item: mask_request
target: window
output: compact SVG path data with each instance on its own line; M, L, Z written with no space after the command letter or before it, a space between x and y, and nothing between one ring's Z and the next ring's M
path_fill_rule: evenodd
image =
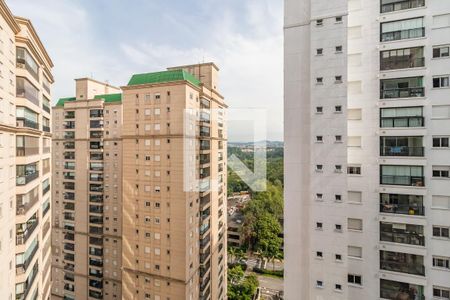
M381 13L385 13L389 12L402 10L420 7L423 7L425 4L425 0L381 0Z
M337 202L341 202L342 200L342 196L340 195L335 195L335 201Z
M348 109L347 114L347 119L350 120L361 120L362 118L362 110L360 109Z
M449 166L433 166L432 175L435 178L449 178L450 168Z
M338 75L339 76L335 76L335 83L342 83L342 76Z
M435 119L449 119L450 117L450 105L433 105L432 108L432 118Z
M349 257L358 258L362 258L362 247L352 246L348 246L348 255Z
M433 237L436 237L449 239L450 238L449 231L450 233L450 229L449 227L441 226L433 226Z
M449 137L433 137L433 147L436 148L449 148Z
M423 82L423 77L419 76L420 77L413 77L399 78L387 79L381 80L380 85L380 99L402 98L419 97L424 97L425 93Z
M323 77L317 77L316 79L316 83L319 84L323 84Z
M335 224L335 231L340 232L342 231L342 225L340 224Z
M449 87L449 76L447 75L445 76L443 76L433 77L433 88L445 88Z
M316 165L316 171L320 172L323 171L323 165Z
M342 136L340 135L336 135L335 137L335 141L339 143L340 142L342 142Z
M433 58L444 58L442 57L448 58L449 56L449 52L450 46L448 45L444 46L439 46L433 47Z
M342 261L342 255L340 254L335 254L335 260L338 261Z
M340 46L336 46L335 48L335 52L338 53L342 53L343 49L343 47L339 45Z
M316 113L320 114L323 113L323 107L322 106L318 106L317 108L316 106Z
M342 106L338 105L340 106L335 106L335 112L337 113L341 113L342 111Z
M319 222L317 222L316 225L316 229L322 230L323 228L323 223Z
M381 32L380 41L382 42L398 40L409 39L413 38L424 37L425 35L424 21L423 17L417 18L387 22L381 24Z
M448 269L450 269L450 259L449 257L445 257L433 256L433 267Z
M317 280L316 283L316 287L321 288L323 288L323 281Z
M320 19L316 20L316 26L322 26L323 24L323 19Z
M323 194L319 193L317 193L316 196L316 200L323 200Z
M437 209L450 209L450 196L432 195L432 208Z
M323 142L323 136L316 136L316 142Z
M362 285L362 277L361 275L349 274L348 275L348 283L352 284L361 285Z
M320 48L316 49L316 54L319 55L323 55L323 48Z
M342 166L340 165L335 165L335 172L339 173L342 172Z
M433 297L440 299L450 299L450 288L444 288L433 286Z
M424 127L423 107L396 107L394 108L389 108L381 109L380 118L380 125L382 128L391 127Z
M335 21L338 23L342 22L343 19L342 16L337 16L336 18L335 16Z
M356 191L348 191L348 201L354 203L361 203L362 201L362 192Z
M353 230L362 231L363 227L363 221L362 219L348 218L347 225L348 223L348 228L349 230Z
M323 258L323 252L319 251L316 252L316 257L319 258Z
M335 284L335 290L341 291L342 289L342 285L340 284Z
M414 47L410 48L407 48L391 50L388 50L380 52L380 70L386 70L403 69L421 67L425 66L424 53L424 47Z
M357 175L361 175L361 166L348 166L347 168L347 172L348 174Z

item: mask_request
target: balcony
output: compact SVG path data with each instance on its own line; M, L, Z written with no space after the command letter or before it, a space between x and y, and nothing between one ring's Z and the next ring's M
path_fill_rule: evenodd
M38 202L39 198L39 196L38 187L36 187L28 193L26 194L17 195L16 198L16 215L22 215L26 214L26 212Z
M425 276L425 267L423 263L424 261L424 257L419 255L381 250L380 253L380 269L383 270L396 272L409 274L421 276Z
M65 132L64 135L64 139L75 139L75 132L73 131L67 131L69 132Z
M42 125L42 130L45 132L50 132L51 131L50 127L46 125Z
M99 259L97 259L89 258L89 265L96 267L103 267L103 260Z
M64 129L75 129L75 121L65 121L64 125Z
M424 155L424 147L418 147L398 146L388 146L384 147L381 147L381 156L397 156L416 157L423 157Z
M16 300L25 300L27 297L30 291L30 289L34 282L39 270L38 263L37 261L33 267L32 271L27 278L25 282L16 284Z
M39 90L35 88L33 84L27 79L22 77L16 77L16 96L21 98L25 98L26 99L37 106L39 106Z
M16 147L16 156L19 157L23 157L28 156L35 155L39 154L39 146L35 146L33 147Z
M64 200L75 200L75 193L69 192L65 192L63 193L64 195Z
M64 280L67 281L74 282L75 278L74 274L66 273L64 275Z
M202 224L200 227L199 232L200 236L202 236L207 232L208 232L210 228L210 224L208 223L204 223L206 224Z
M425 27L416 27L418 28L413 28L409 29L399 30L384 32L382 32L380 36L380 40L381 42L385 42L401 40L416 38L423 37L425 36ZM392 23L396 22L400 23L407 20L401 20L403 21L399 21L389 22ZM383 22L382 27L383 29L383 25L387 24L389 23L384 23Z
M209 127L201 126L200 127L200 136L203 137L210 137L210 129Z
M98 225L102 225L103 223L103 217L95 216L89 216L89 223L91 224Z
M89 290L89 297L97 299L103 299L103 294L100 292Z
M392 50L382 51L380 54L380 71L403 69L423 67L425 66L424 49L423 47L415 47L411 48Z
M64 210L72 210L72 212L75 208L75 203L64 203Z
M210 162L210 155L208 154L200 154L200 164L209 164Z
M425 125L425 118L421 116L399 116L397 117L381 117L380 120L380 127L383 128L395 128L402 127L400 128L419 127L424 127Z
M380 178L380 184L391 185L412 186L420 187L424 187L425 185L425 177L423 176L411 176L389 175L381 175Z
M37 239L35 239L35 241L30 247L31 250L27 250L27 252L17 255L16 256L16 274L19 275L25 273L39 248L39 243ZM20 263L17 262L20 261Z
M202 210L211 203L211 195L209 194L200 198L200 209Z
M90 160L103 160L103 154L102 152L96 153L98 152L94 152L90 153Z
M425 0L381 0L381 6L380 11L381 13L385 13L409 9L426 6L425 5Z
M208 235L208 236L200 240L200 248L204 248L207 244L208 245L211 239L210 235Z
M380 156L395 156L418 157L424 157L423 137L402 137L388 136L380 137Z
M75 213L71 212L65 212L64 215L64 220L67 221L75 221Z
M36 213L25 223L20 224L16 224L16 245L21 245L26 243L28 239L32 234L37 227L39 222Z
M405 215L410 215L425 216L425 209L423 205L423 196L410 195L390 194L380 194L380 213L387 213Z
M66 263L64 267L64 270L72 272L74 272L75 265L74 267L74 265L70 263Z
M101 131L91 131L90 134L90 138L103 138L103 132Z
M39 81L39 77L38 73L39 71L39 67L35 60L34 59L30 54L26 48L20 47L16 47L16 64L17 68L23 69L27 70L30 75L37 81ZM24 80L23 77L22 80Z
M50 105L45 103L42 104L42 109L48 113L52 112L51 111Z
M103 212L103 206L95 205L90 205L89 208L89 212L92 213L102 214Z
M95 184L90 184L89 191L92 192L103 193L103 185Z
M417 77L394 78L392 79L384 79L380 81L380 98L383 99L401 98L424 97L425 95L425 91L423 83L423 77L419 76Z
M201 151L205 151L210 150L210 141L208 140L201 140L200 143L200 149Z
M75 117L75 111L66 111L64 114L64 118L67 119L74 119Z
M90 110L90 118L99 118L103 117L103 110L99 109L93 109L95 110Z
M424 288L423 286L407 283L381 279L380 282L380 297L383 299L395 300L399 299L412 300L425 300ZM412 292L413 296L408 293Z
M27 166L17 166L17 170L16 183L17 186L25 185L31 182L39 177L39 173L36 169L38 165L25 165ZM21 170L22 167L26 170Z
M39 128L39 123L33 120L28 119L19 117L16 118L16 123L17 127L24 128L30 128L38 130Z
M406 244L418 246L425 246L425 239L423 226L419 225L394 223L380 222L380 241L389 242L393 243Z
M50 191L50 184L46 185L48 186L43 187L42 194L43 196L48 192Z
M66 180L75 180L75 172L63 172L63 178Z
M101 281L94 280L90 279L92 280L89 280L89 286L97 289L102 289L103 287L103 285Z
M74 252L75 250L75 245L71 243L64 243L64 250L66 250Z
M95 203L103 203L103 195L96 195L90 194L89 197L89 201Z
M64 142L64 149L68 150L72 150L75 149L75 142Z
M91 234L102 235L103 233L103 228L101 227L97 227L89 226L89 233Z
M63 182L63 188L67 190L75 190L75 183L73 182Z
M75 290L75 286L73 284L65 283L64 285L64 289L65 291L74 292Z

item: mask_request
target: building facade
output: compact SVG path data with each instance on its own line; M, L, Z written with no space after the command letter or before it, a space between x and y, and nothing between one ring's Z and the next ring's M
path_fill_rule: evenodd
M0 0L0 184L0 267L2 271L0 275L0 299L41 299L48 298L51 283L50 270L50 185L51 178L50 151L51 136L50 129L51 118L50 113L51 86L53 79L51 72L53 64L30 21L20 17L14 17L4 2Z
M450 299L450 241L449 236L450 180L450 99L449 85L450 55L450 2L441 0L363 0L333 1L285 0L285 170L286 184L285 188L286 208L285 216L286 282L285 295L289 299L332 299Z
M161 72L134 75L127 86L122 87L124 124L123 129L123 184L123 299L226 299L226 141L225 110L226 106L218 88L218 68L212 63L197 65L177 67Z
M53 187L52 270L53 278L52 299L121 299L121 264L122 230L122 146L121 135L123 122L122 115L122 97L120 89L107 84L86 78L76 79L75 97L59 99L53 110L53 168L54 172Z

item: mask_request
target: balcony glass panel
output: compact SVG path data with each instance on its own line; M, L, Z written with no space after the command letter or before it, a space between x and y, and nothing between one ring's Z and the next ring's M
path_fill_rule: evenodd
M74 119L75 117L75 111L66 111L64 114L65 119Z
M101 142L90 142L90 149L96 150L99 149L103 149L103 143Z
M38 116L38 114L28 108L17 106L16 109L16 118L17 126L20 127L26 127L34 129L39 129Z
M200 150L210 150L210 141L208 140L201 140L200 143Z
M45 76L43 76L42 84L45 91L50 94L50 86L51 84L49 79Z
M16 198L16 215L24 215L28 210L30 208L39 200L39 188L37 185L36 187L26 194L17 195Z
M43 100L42 105L43 110L49 113L50 113L51 109L51 106L50 101L47 97L43 96Z
M389 165L381 165L380 173L380 184L396 185L413 186L417 186L421 187L425 186L425 182L423 166L411 166Z
M17 135L16 138L16 156L21 156L19 157L28 156L39 154L39 138L28 136L23 136Z
M91 131L90 134L90 138L102 138L103 136L103 132L101 131Z
M90 117L93 118L98 118L103 117L103 110L99 109L94 109L90 110Z
M381 26L381 32L380 41L383 42L407 39L423 37L425 36L425 32L424 21L423 17L416 18L382 23Z
M16 245L21 245L25 243L36 228L38 224L38 220L37 213L36 213L28 219L26 223L16 224Z
M64 135L64 139L74 139L75 137L75 132L73 131L68 131L70 132L65 132Z
M425 239L423 226L419 225L411 224L396 223L380 222L380 240L382 241L395 243L415 245L418 246L425 246Z
M102 162L91 162L90 165L90 170L93 171L103 171L104 166Z
M385 79L380 81L380 99L400 98L425 97L425 92L423 84L423 77L408 77L406 78Z
M380 279L380 297L384 299L395 300L401 299L410 300L425 300L424 287L420 285L418 285L407 283L388 280Z
M64 169L71 170L75 170L75 162L65 162L64 165Z
M63 182L63 185L64 189L71 190L75 190L75 183L73 182Z
M390 137L384 136L380 138L380 156L411 156L422 157L424 156L423 137Z
M38 65L27 49L21 47L17 47L16 50L16 65L18 68L25 69L38 81L39 81L38 71L39 69Z
M386 108L380 110L380 127L384 128L395 127L423 127L425 124L423 114L423 107L398 107L394 108Z
M75 129L75 123L76 125L75 121L65 121L64 124L64 128L67 129Z
M380 70L388 70L401 69L423 67L425 64L424 51L424 47L413 47L415 48L410 48L390 50L380 52Z
M25 185L39 177L38 164L36 163L32 163L34 164L22 165L17 165L16 168L16 185Z
M406 253L387 251L380 250L380 269L390 271L410 274L422 276L425 276L424 257L420 255L417 255Z
M101 120L91 120L90 123L90 128L103 128L103 121Z
M21 274L25 273L29 265L33 259L39 247L39 245L37 237L31 242L31 243L27 250L23 253L17 254L16 257L16 274Z
M384 13L396 11L421 7L425 6L425 0L381 0L381 13Z
M20 77L16 77L16 96L18 97L25 98L35 105L39 106L39 90L32 85L26 78Z
M39 271L38 262L36 262L32 270L25 281L21 283L17 283L15 288L16 300L25 300L30 292L30 288L33 284Z

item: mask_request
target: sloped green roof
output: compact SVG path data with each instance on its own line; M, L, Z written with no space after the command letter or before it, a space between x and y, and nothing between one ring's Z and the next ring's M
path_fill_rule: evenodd
M76 99L76 97L68 97L64 98L60 98L57 103L56 106L64 106L64 103L70 101L75 101Z
M196 86L200 86L200 81L193 75L183 70L168 70L170 71L154 72L152 73L136 74L132 76L128 84L128 86L144 84L149 84L164 83L178 81L182 81L184 80L189 82Z
M123 101L122 100L122 94L118 93L116 94L111 94L97 95L93 98L96 99L102 99L106 102L104 103L117 102Z

